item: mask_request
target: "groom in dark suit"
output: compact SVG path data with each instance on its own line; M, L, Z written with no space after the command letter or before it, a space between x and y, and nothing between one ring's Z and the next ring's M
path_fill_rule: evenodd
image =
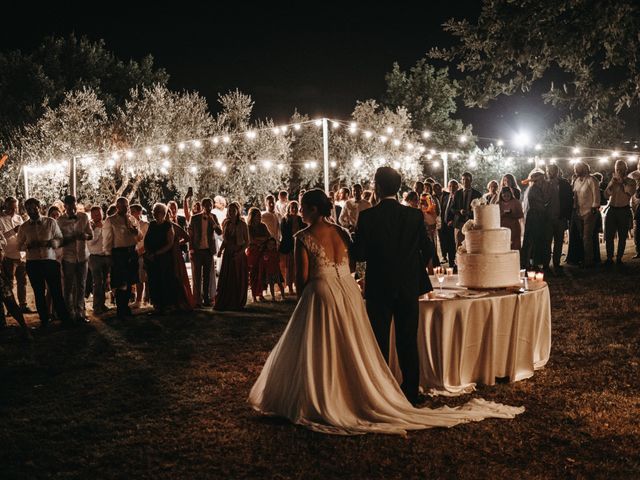
M403 380L401 387L408 400L414 404L418 402L419 366L417 343L417 335L419 312L419 296L433 290L426 271L427 264L433 253L433 245L428 239L422 213L417 209L403 206L396 200L401 184L401 175L391 167L380 167L376 172L374 181L376 198L380 201L377 205L360 213L354 234L354 241L351 248L352 257L357 261L366 261L365 294L367 312L380 349L388 364L389 358L390 326L393 318L395 323L396 347Z

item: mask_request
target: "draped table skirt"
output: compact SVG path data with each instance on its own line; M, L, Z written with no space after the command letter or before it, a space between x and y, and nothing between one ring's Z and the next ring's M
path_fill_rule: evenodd
M420 301L420 314L418 330L418 345L420 368L420 385L427 393L454 396L473 391L476 384L494 385L497 378L508 377L509 381L514 382L531 377L536 369L542 368L549 360L551 341L551 319L550 298L548 286L522 293L494 292L481 298L425 299ZM390 367L400 384L402 376L399 368L395 343L394 328L392 324L390 356Z

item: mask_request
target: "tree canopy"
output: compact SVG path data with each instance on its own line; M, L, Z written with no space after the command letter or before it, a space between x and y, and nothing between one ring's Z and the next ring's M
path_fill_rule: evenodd
M518 91L529 92L537 81L548 81L549 88L543 96L544 100L554 105L578 112L587 123L600 116L621 111L640 104L640 74L639 70L640 36L640 6L635 0L484 0L480 16L475 24L465 20L450 20L444 24L444 29L455 37L456 44L450 48L431 50L430 57L452 62L466 76L460 83L466 104L472 107L483 107L500 95L510 95Z
M26 125L35 123L45 112L47 107L55 108L65 100L67 92L90 88L103 103L107 112L112 113L128 97L130 89L139 86L166 85L169 77L165 71L154 66L151 54L138 61L120 59L106 48L103 40L93 41L84 36L79 38L71 34L65 37L46 37L40 45L31 52L13 51L0 54L0 119L0 141L6 148L13 135Z

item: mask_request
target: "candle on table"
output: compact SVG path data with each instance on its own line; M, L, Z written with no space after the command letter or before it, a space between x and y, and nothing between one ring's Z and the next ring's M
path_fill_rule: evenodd
M541 272L540 272L536 274L535 279L538 281L543 281L544 277L544 274Z
M453 276L454 272L454 269L452 267L448 267L447 269L446 267L446 275L449 276Z
M529 280L535 280L536 272L534 271L528 271L527 274Z

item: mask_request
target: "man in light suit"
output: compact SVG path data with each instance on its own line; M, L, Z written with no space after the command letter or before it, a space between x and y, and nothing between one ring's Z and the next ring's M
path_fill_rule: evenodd
M193 290L196 307L208 307L212 305L209 293L209 286L211 270L213 258L217 251L215 239L215 234L221 235L222 231L216 215L211 213L213 203L210 198L204 198L201 203L202 205L202 212L192 216L188 229L190 238L192 271L193 279Z

